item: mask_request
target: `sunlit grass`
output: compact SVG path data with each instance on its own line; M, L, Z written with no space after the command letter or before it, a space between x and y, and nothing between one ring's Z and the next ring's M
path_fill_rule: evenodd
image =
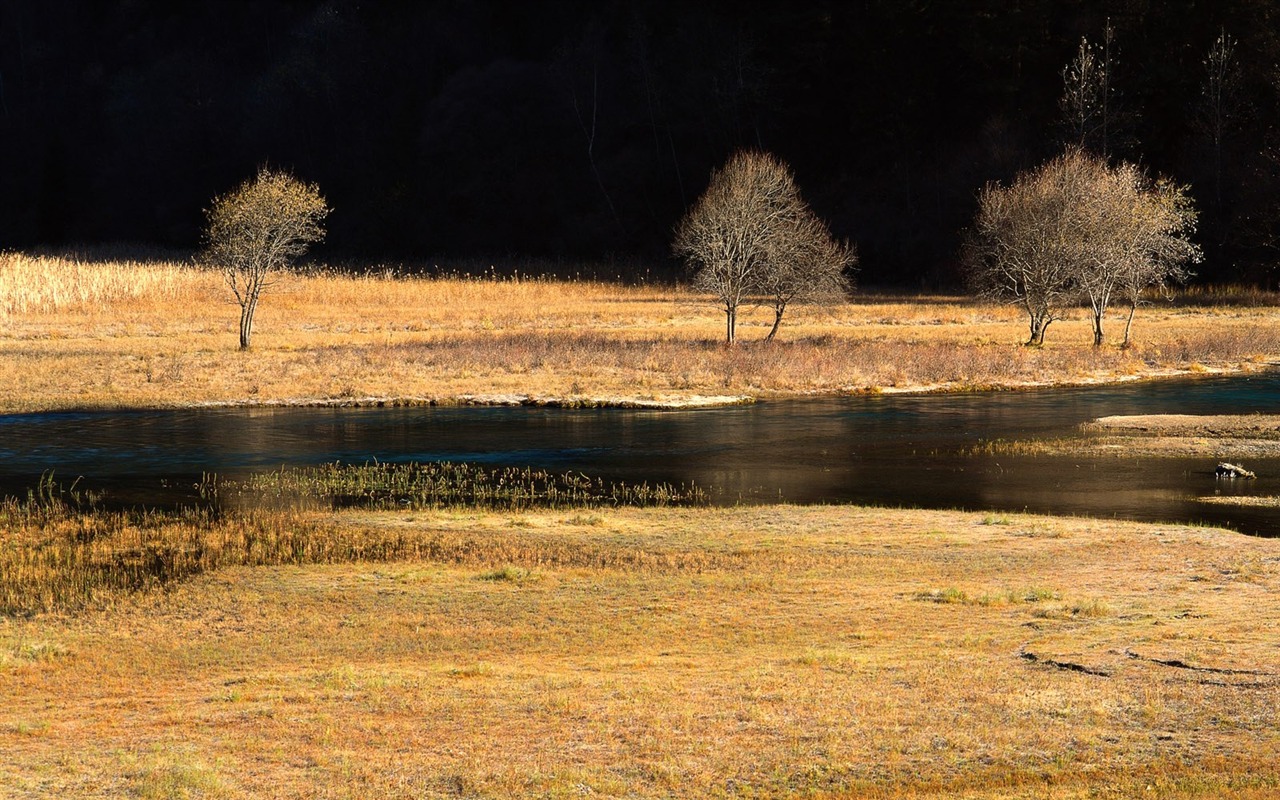
M917 798L1266 797L1280 786L1274 631L1280 612L1264 599L1280 582L1278 543L1205 528L1009 515L1009 525L984 525L982 514L849 508L509 510L434 510L285 514L283 526L334 542L397 543L401 556L382 561L348 550L349 561L220 567L76 611L0 617L0 794L21 796L414 797L913 797ZM1031 527L1055 536L1022 536Z
M1024 323L1017 309L953 297L855 293L850 302L827 308L789 308L777 342L761 343L773 320L767 308L743 308L739 347L723 347L723 315L711 301L677 285L631 284L507 274L424 276L376 266L358 274L322 269L282 276L261 301L252 352L236 352L238 311L218 273L169 262L93 262L9 254L0 258L0 367L0 410L236 403L304 403L453 402L464 396L501 395L505 398L635 398L664 401L696 396L762 396L930 389L963 390L1116 380L1158 374L1259 368L1280 354L1280 327L1275 306L1245 304L1238 294L1201 292L1142 308L1136 321L1134 349L1092 348L1088 321L1083 310L1052 326L1044 349L1023 348Z
M20 253L0 252L0 320L11 315L45 315L125 302L137 302L176 305L199 296L210 276L192 268L170 263L98 262L43 256L34 257Z

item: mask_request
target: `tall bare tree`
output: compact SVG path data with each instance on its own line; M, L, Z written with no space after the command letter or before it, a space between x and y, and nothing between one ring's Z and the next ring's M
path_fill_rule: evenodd
M274 282L273 275L305 253L310 244L323 240L325 233L322 223L330 210L316 185L302 182L287 173L262 167L254 179L247 181L232 191L215 199L206 214L204 261L219 268L241 308L239 335L240 350L250 348L253 321L261 293Z
M1241 70L1236 54L1237 41L1222 28L1204 59L1205 76L1201 89L1199 105L1194 120L1209 142L1213 156L1215 209L1221 214L1223 181L1223 155L1225 138L1241 112Z
M1065 145L1085 148L1109 156L1116 144L1125 116L1114 77L1116 61L1116 34L1109 18L1104 27L1101 44L1091 44L1087 37L1082 37L1075 57L1062 69L1063 93L1059 100Z
M1099 48L1089 43L1086 37L1082 37L1075 58L1062 70L1063 92L1059 102L1068 143L1083 147L1087 146L1103 128L1105 85L1104 74L1105 68Z
M768 338L774 337L788 303L833 297L847 288L842 271L852 264L852 250L833 241L825 224L818 220L800 195L790 168L771 154L750 150L737 152L723 167L713 173L709 186L677 226L672 250L694 269L694 289L714 296L726 313L726 342L735 343L738 308L746 301L765 298L775 309L775 324Z

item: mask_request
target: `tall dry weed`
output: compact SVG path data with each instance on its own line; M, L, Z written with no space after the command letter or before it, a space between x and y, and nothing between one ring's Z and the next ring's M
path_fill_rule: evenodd
M121 300L149 299L158 302L170 302L183 298L197 285L205 283L207 279L193 268L171 263L111 262L90 262L50 256L32 256L20 253L0 253L0 315L57 312L104 305Z

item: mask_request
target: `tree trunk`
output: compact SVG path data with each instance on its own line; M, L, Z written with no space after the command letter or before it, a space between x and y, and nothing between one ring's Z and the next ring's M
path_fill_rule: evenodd
M769 334L766 336L765 341L772 341L777 333L786 305L785 303L779 303L774 306L775 314L775 320Z
M1135 303L1130 305L1130 308L1124 331L1124 338L1121 347L1128 350L1131 346L1131 340L1130 335L1132 323L1137 305Z
M1103 321L1103 312L1096 308L1092 310L1094 339L1093 344L1094 347L1100 347L1104 344Z
M1045 330L1051 320L1045 315L1032 314L1030 321L1030 337L1024 346L1031 347L1039 347L1043 345Z
M245 350L249 349L251 341L251 334L254 314L256 310L257 296L250 296L242 306L239 335L240 349Z
M726 306L726 344L733 345L736 340L736 306Z

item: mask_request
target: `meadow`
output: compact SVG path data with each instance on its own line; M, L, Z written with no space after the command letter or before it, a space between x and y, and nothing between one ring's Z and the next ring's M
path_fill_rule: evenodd
M90 261L9 253L0 257L0 411L280 403L447 403L470 399L606 401L629 398L668 403L699 396L771 397L887 391L963 390L1085 383L1159 375L1259 368L1280 354L1280 328L1274 295L1201 291L1139 310L1133 349L1093 348L1084 311L1051 326L1044 348L1024 348L1025 322L1017 309L954 296L862 294L839 306L789 309L777 342L761 343L773 319L767 308L743 313L739 347L723 347L723 313L708 299L679 286L520 276L516 273L423 278L379 268L357 275L320 269L281 277L259 306L252 351L236 350L238 311L218 274L173 262ZM1123 322L1118 311L1111 325L1117 341Z
M1274 634L1280 622L1280 542L1204 527L950 511L840 507L705 508L687 487L617 487L536 473L402 472L356 467L292 472L207 487L212 506L168 511L106 511L46 483L30 499L0 502L0 796L23 798L475 797L1266 798L1280 793L1280 656ZM1029 349L1018 310L955 297L860 294L844 305L790 310L777 342L760 343L772 320L763 309L746 315L737 347L725 348L716 306L678 286L499 274L421 278L379 268L358 276L323 270L285 276L261 304L252 351L236 351L237 312L217 274L173 262L96 261L0 254L0 411L270 403L451 403L516 398L679 403L692 397L1012 388L1263 368L1280 354L1275 297L1227 292L1190 292L1139 311L1135 348L1093 347L1084 313L1051 326L1046 347Z
M1280 681L1274 632L1280 623L1280 543L1206 528L958 512L776 506L732 509L347 510L206 519L86 520L75 510L45 510L23 521L11 506L0 569L11 570L23 550L92 548L94 562L123 569L145 541L221 543L221 565L165 582L120 583L51 610L0 616L0 793L8 797L639 797L1264 798L1280 792Z

